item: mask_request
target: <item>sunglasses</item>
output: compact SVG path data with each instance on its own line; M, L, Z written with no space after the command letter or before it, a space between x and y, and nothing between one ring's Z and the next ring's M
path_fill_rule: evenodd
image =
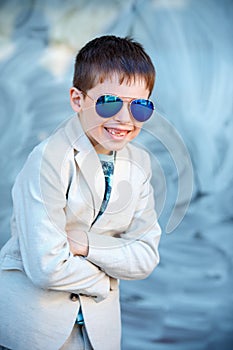
M95 100L90 96L84 92L83 93L95 102L95 108L98 115L103 118L110 118L117 114L121 109L123 105L124 101L128 102L131 114L136 121L141 122L145 122L151 117L154 110L154 105L152 101L145 99L141 99L121 98L117 96L109 94L102 95Z

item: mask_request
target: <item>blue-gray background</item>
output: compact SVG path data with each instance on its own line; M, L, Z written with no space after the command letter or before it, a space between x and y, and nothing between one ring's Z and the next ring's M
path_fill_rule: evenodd
M142 43L153 59L157 70L157 84L152 96L157 109L153 120L149 122L137 141L150 152L153 166L153 180L157 209L163 232L160 248L161 263L151 276L144 281L122 282L121 287L123 334L123 350L233 350L233 225L233 78L233 2L229 0L150 0L128 1L41 0L0 0L0 184L0 247L10 237L9 221L12 208L10 191L15 178L32 148L51 133L61 122L72 115L68 97L72 79L74 58L77 51L89 40L102 34L131 35ZM167 234L166 227L175 206L177 221L183 218L180 225ZM192 197L189 209L185 214L192 190Z

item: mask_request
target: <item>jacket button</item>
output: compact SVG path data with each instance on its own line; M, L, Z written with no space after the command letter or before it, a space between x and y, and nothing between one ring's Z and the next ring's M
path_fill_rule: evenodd
M78 300L79 298L77 294L73 293L70 294L70 299L74 302Z

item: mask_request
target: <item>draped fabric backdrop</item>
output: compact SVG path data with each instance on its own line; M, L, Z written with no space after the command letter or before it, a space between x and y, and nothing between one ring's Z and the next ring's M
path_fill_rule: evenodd
M141 42L154 61L157 72L157 81L152 97L156 107L154 118L148 122L136 141L150 153L152 159L156 206L163 233L160 247L161 263L148 279L141 281L121 282L123 337L123 350L233 350L233 344L233 181L233 76L233 2L229 0L146 0L131 1L39 0L0 0L0 6L0 171L0 247L10 236L10 218L12 210L11 189L15 178L32 148L51 133L58 125L73 114L69 102L68 90L72 83L73 65L76 52L89 40L102 34L129 35Z

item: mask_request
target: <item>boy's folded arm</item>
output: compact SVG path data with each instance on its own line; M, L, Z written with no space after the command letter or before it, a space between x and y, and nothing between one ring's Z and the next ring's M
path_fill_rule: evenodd
M160 231L159 226L155 224L150 231L146 232L136 239L118 238L95 234L89 234L89 252L87 259L97 265L107 274L112 277L122 279L142 279L147 277L159 263L159 259L158 246L160 238Z
M18 176L12 191L14 206L14 217L18 232L20 248L23 264L26 273L33 283L41 288L72 292L105 298L110 290L110 280L106 273L93 263L79 256L75 256L71 253L66 231L66 218L64 210L65 204L65 199L56 182L54 184L54 189L50 183L49 197L45 198L41 192L41 185L46 179L37 171L38 167L34 166L33 162L29 162L25 167L22 174ZM26 175L30 170L30 178Z
M149 186L149 190L144 190L139 200L136 212L130 226L127 231L122 233L119 237L113 237L106 235L101 235L91 232L87 232L89 243L89 252L87 256L87 259L97 265L111 277L123 279L142 279L148 276L159 262L158 244L160 239L161 233L154 207L153 191L151 186Z

